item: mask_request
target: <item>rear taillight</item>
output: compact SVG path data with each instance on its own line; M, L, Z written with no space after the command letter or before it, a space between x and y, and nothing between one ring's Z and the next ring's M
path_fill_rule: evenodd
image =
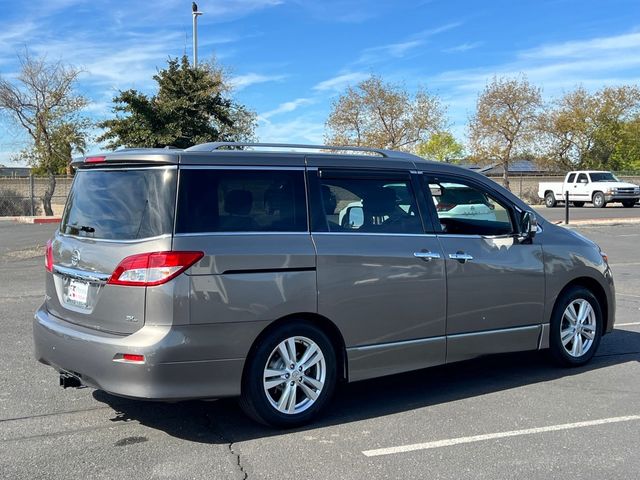
M48 240L46 245L45 252L45 266L47 271L52 272L53 270L53 262L52 241Z
M204 256L204 252L188 251L170 251L166 252L155 252L139 254L127 257L118 265L109 279L108 283L114 285L139 286L152 286L164 284L179 275L198 261Z

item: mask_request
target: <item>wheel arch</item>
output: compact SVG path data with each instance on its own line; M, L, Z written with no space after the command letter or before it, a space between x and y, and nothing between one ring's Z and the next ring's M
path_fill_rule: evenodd
M346 381L348 378L348 368L345 343L342 334L336 324L326 317L316 313L310 312L300 312L287 315L276 320L271 323L262 330L253 342L247 355L247 360L251 356L264 337L274 330L289 323L296 322L304 322L315 326L323 331L329 338L335 347L336 353L338 382ZM243 377L246 370L247 361L243 370Z
M585 277L574 278L562 288L556 297L554 304L554 311L561 296L568 290L573 287L582 287L588 289L596 298L598 300L603 318L603 335L607 332L609 324L609 306L607 296L605 290L598 281L590 277Z

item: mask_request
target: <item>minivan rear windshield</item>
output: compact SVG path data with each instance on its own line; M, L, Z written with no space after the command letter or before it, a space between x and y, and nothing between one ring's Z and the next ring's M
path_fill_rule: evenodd
M65 234L99 239L120 240L130 240L154 237L172 232L174 215L177 177L175 168L157 168L79 170L76 174L72 190L69 195L60 228L61 233Z

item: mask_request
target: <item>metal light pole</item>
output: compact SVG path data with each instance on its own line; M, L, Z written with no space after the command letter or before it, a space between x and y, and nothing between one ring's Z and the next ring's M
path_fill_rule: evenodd
M202 15L203 12L198 11L198 7L196 3L192 1L193 30L193 63L194 67L197 67L198 61L197 46L198 48L197 37L197 20L198 16Z

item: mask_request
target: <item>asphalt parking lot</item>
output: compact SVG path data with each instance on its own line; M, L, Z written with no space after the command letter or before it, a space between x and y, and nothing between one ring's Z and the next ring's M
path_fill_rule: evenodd
M640 219L640 204L636 204L634 208L625 208L620 204L610 204L603 208L594 208L591 204L586 204L582 208L570 207L570 222L583 222L586 220L592 220L601 221L604 219ZM553 222L564 222L565 216L565 210L564 205L559 205L553 208L547 208L543 206L534 206L535 210L546 219Z
M599 243L608 254L617 283L617 330L604 338L596 358L586 367L568 370L554 367L541 352L504 355L343 386L322 421L297 431L277 431L261 427L246 419L233 400L165 404L122 399L89 389L60 389L55 371L34 361L31 337L31 316L42 300L44 267L41 248L55 227L48 225L21 225L0 221L0 438L0 479L136 478L214 479L257 478L277 479L448 478L538 478L625 479L638 478L640 455L640 225L580 228L581 232Z

